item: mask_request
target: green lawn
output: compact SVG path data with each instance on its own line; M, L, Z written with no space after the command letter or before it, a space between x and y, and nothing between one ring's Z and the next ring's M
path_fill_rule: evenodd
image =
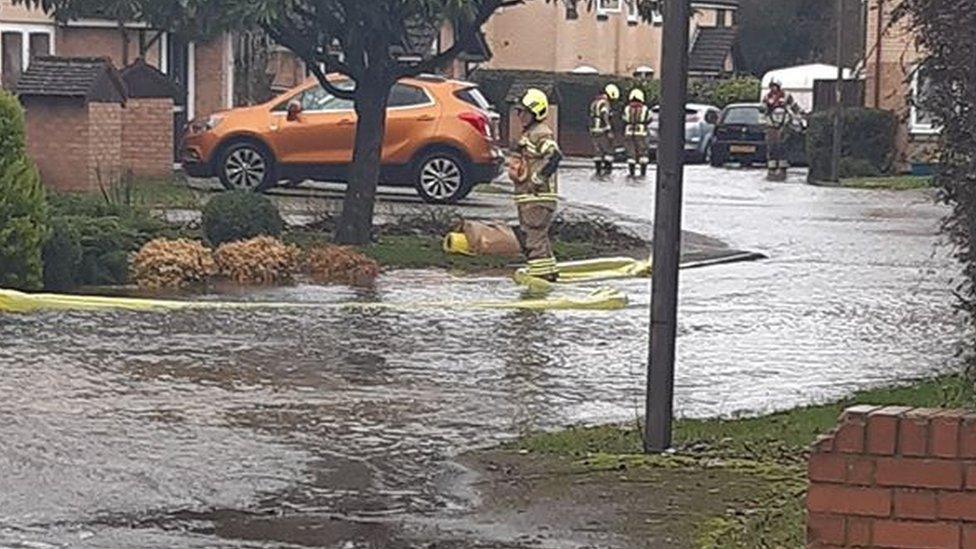
M902 176L871 177L843 179L841 183L843 187L863 189L886 190L912 190L928 188L932 187L933 182L933 178L929 176L915 176L906 175Z
M819 406L804 407L765 416L739 419L680 420L675 423L674 444L677 451L674 456L646 456L642 454L642 437L637 425L575 428L557 432L529 435L508 446L511 451L578 460L584 466L597 470L655 468L678 468L686 471L687 485L675 489L696 490L699 476L715 469L748 477L762 493L744 508L732 509L726 514L696 525L697 547L798 547L803 545L806 452L812 441L835 426L842 409L855 404L900 405L923 407L958 407L976 409L976 391L970 378L963 375L952 375L896 387L859 392L842 401Z

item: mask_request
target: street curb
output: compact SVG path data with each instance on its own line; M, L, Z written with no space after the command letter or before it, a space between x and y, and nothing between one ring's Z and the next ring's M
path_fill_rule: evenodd
M757 252L742 252L727 256L683 263L679 264L682 270L700 268L740 262L755 261L768 259L768 256Z

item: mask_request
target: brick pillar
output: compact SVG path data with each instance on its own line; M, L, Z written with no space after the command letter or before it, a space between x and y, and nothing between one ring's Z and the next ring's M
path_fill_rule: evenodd
M173 99L142 98L129 100L124 110L122 134L122 159L123 171L130 171L135 177L156 178L164 178L172 175L173 163Z
M915 409L896 407L856 406L845 411L836 430L815 442L809 462L809 478L807 540L810 548L845 547L930 548L976 549L976 415L954 410Z

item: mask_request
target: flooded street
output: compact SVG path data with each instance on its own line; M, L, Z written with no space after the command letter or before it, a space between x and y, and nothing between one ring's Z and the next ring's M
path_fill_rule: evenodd
M427 540L447 540L459 547L477 547L464 531L438 532L438 521L469 504L449 457L471 448L491 445L525 432L573 424L632 420L642 407L650 294L647 281L605 283L628 294L632 304L625 311L543 313L414 307L410 304L448 300L518 299L520 291L504 278L456 277L441 272L402 271L386 274L372 292L305 286L262 291L252 299L306 303L384 302L405 304L401 309L339 308L186 311L166 313L64 313L0 318L0 548L415 547ZM837 397L861 388L951 369L964 322L952 313L951 278L959 271L936 234L943 209L926 193L857 191L765 182L761 171L719 170L696 166L688 169L684 228L769 256L769 260L683 271L675 406L681 415L700 417L775 410ZM653 182L594 181L581 170L566 172L561 191L571 202L603 208L649 236Z

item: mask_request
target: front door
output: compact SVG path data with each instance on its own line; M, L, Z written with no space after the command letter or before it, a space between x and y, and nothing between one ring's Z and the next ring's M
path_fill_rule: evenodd
M174 126L174 162L181 162L181 145L183 134L190 117L189 93L190 79L190 48L188 43L177 36L170 34L167 40L167 72L169 76L177 85L179 91L178 95L174 100L173 122Z

